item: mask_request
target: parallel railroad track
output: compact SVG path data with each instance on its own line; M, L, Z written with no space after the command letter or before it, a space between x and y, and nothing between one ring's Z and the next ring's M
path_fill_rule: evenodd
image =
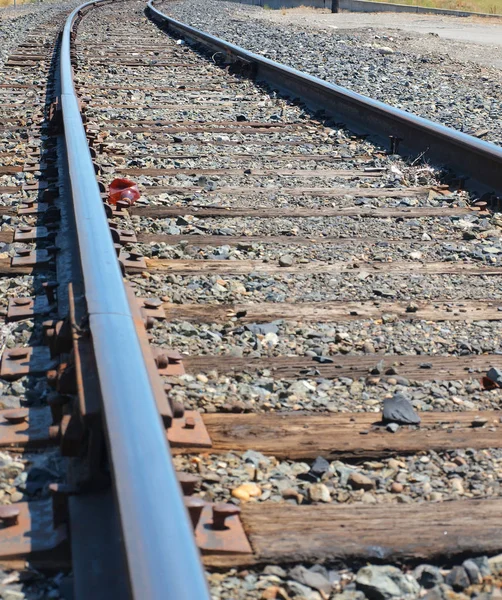
M49 406L33 406L23 414L3 412L7 423L1 445L27 448L57 443L69 460L68 482L51 486L58 539L40 549L27 542L26 522L17 515L26 543L0 555L11 561L26 558L64 567L71 547L75 598L209 598L196 544L208 569L239 569L242 577L271 565L396 563L408 568L427 561L450 567L466 558L498 554L502 548L500 523L502 447L498 369L502 369L500 323L502 316L499 199L502 150L384 106L276 65L174 21L141 2L100 2L75 9L64 28L51 108L34 115L16 102L18 81L9 84L2 131L14 138L39 117L49 138L28 140L41 164L20 160L15 141L5 146L0 167L1 212L6 223L19 223L0 232L2 243L24 243L17 255L0 257L2 277L33 277L29 300L10 299L6 320L32 319L35 343L3 354L0 377L10 380L32 378L40 386L49 370ZM109 186L116 177L134 180L142 195L136 203L107 204ZM341 579L319 578L309 597L323 600L354 587L349 567ZM28 54L12 56L5 68L34 68L45 54L30 46ZM274 579L259 598L301 597L302 588L274 586ZM483 571L471 575L471 591L489 591L498 584ZM52 515L45 498L21 505L24 512ZM358 585L371 598L375 593L361 574ZM221 589L210 576L215 597L227 597ZM420 594L416 580L407 593ZM399 158L398 150L421 159ZM383 420L382 407L394 414Z

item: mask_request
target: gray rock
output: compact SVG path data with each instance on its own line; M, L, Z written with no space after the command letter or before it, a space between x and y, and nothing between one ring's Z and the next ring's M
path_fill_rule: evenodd
M23 600L27 597L26 596L23 592L19 590L9 589L4 589L6 590L2 590L2 600Z
M330 465L328 461L321 456L318 456L314 461L311 466L309 473L313 475L318 478L321 478L325 473L329 471Z
M413 574L416 579L420 585L426 589L430 589L444 582L443 576L438 568L432 565L423 564L425 565L420 565L414 570Z
M266 465L270 464L270 459L261 453L256 451L251 450L247 450L242 457L245 462L250 463L257 467L261 464L266 464Z
M335 570L330 570L327 575L327 577L331 584L335 586L340 584L342 580L342 577L339 571ZM317 568L321 565L317 565L313 567L312 566L311 570L314 570L314 568Z
M425 596L423 596L422 600L444 600L444 597L442 591L440 587L436 586L430 590L429 591Z
M324 459L324 458L320 456L316 458L309 471L305 473L301 473L298 475L298 479L314 483L319 481L325 473L329 471L330 467L329 462Z
M316 356L318 355L314 356L314 360L322 364L331 364L335 361L332 358L324 356Z
M309 568L309 572L320 573L324 577L332 584L339 584L341 580L341 576L338 570L328 570L324 565L316 564Z
M455 566L446 577L446 583L456 591L461 591L468 587L470 583L468 575L465 569L461 566Z
M362 489L367 491L372 489L375 487L375 483L368 477L360 473L352 472L348 478L348 484L354 489Z
M330 581L322 574L318 572L312 571L301 565L298 565L291 570L288 575L289 577L302 584L322 592L328 595L332 588Z
M396 291L388 288L380 288L382 289L375 288L374 290L373 288L373 292L376 296L380 296L386 298L392 298L396 297L397 293Z
M392 433L396 433L399 429L400 427L397 423L393 422L387 425L386 429Z
M502 370L497 368L490 368L486 375L486 377L498 385L502 386Z
M279 259L279 266L284 267L288 267L293 265L295 261L294 262L294 258L292 255L286 254L288 255L282 255Z
M480 556L482 557L477 557L473 559L471 559L478 567L482 576L482 577L486 577L490 575L491 573L489 560L487 556Z
M19 408L20 408L21 404L21 401L19 397L10 395L4 395L0 396L0 408L4 409Z
M462 566L465 570L471 584L477 584L481 583L482 579L481 571L480 571L479 567L475 561L470 558L462 563Z
M366 598L363 592L359 591L351 590L344 590L342 593L331 596L332 600L365 600Z
M394 422L403 425L416 425L420 423L421 419L415 411L410 401L401 393L397 393L391 398L385 399L383 403L383 412L382 419L384 423Z
M268 333L278 333L279 328L276 324L272 323L264 323L260 324L254 323L244 325L245 330L249 331L255 334L265 335Z
M371 374L376 375L380 375L384 373L384 361L382 360L380 360L370 371Z
M281 567L277 565L268 565L263 569L264 574L269 575L273 575L281 578L285 578L287 576L287 572Z
M342 487L346 486L348 482L348 480L353 471L352 469L341 465L336 465L335 469L339 476L339 485Z
M192 336L198 336L199 334L198 330L194 326L187 322L182 322L179 327L180 327L180 331L185 335Z
M243 355L243 349L244 348L235 346L230 348L228 353L230 357L231 356L238 357L242 357Z
M409 599L416 598L420 590L420 586L414 578L409 575L403 574L398 568L391 566L367 566L360 569L357 574L355 579L356 585L359 590L363 591L369 600Z
M488 563L490 567L490 572L495 575L502 573L502 554L500 554L495 556L488 559Z
M14 381L16 382L12 383L11 389L14 394L18 396L22 396L25 392L25 388L23 383L19 381Z
M316 591L314 591L310 588L296 581L287 581L285 586L288 593L289 593L294 597L299 597L303 600L303 599L310 600L321 600L320 594Z
M288 388L288 393L290 394L294 394L298 396L304 396L308 394L310 390L309 389L305 384L304 380L300 380L292 383Z

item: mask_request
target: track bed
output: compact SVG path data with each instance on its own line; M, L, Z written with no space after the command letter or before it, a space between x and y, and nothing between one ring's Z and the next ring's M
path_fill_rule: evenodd
M121 176L137 181L143 197L125 214L114 218L117 228L132 230L137 240L123 247L126 278L140 298L157 297L165 318L156 320L150 332L154 355L179 351L181 360L160 370L171 396L200 413L213 442L213 449L175 449L177 467L201 478L195 495L210 501L229 501L242 507L241 519L254 552L205 555L206 565L241 569L209 575L215 598L350 598L377 597L364 582L364 571L353 582L358 565L368 561L403 564L405 569L430 561L447 568L467 557L499 553L500 532L493 518L500 502L500 389L488 390L479 382L491 367L501 367L500 227L497 215L425 164L411 164L353 135L339 125L217 63L183 42L165 35L144 18L141 4L127 3L89 13L77 36L78 86L104 186ZM422 418L421 426L401 425L394 433L381 423L383 401L402 393ZM399 574L395 598L421 594L417 580ZM328 565L310 570L311 587L303 569L321 561ZM311 465L318 455L328 460L318 472ZM137 40L131 53L130 36Z
M37 597L59 597L92 598L204 600L207 596L198 545L213 598L238 600L497 599L502 585L502 417L502 225L497 194L467 192L461 174L441 167L458 159L475 178L486 173L489 185L499 182L497 148L420 124L416 140L437 139L435 150L457 148L438 166L396 154L400 141L394 134L408 117L370 105L392 123L392 151L349 129L338 119L274 89L282 75L266 84L258 66L235 51L208 51L179 28L139 1L88 4L71 13L58 44L64 10L12 53L0 72L0 204L1 376L0 559L4 569L31 567L7 576L2 586L33 576L34 568L60 571L55 580L36 578ZM138 201L110 203L109 188L115 178L131 179L141 191Z

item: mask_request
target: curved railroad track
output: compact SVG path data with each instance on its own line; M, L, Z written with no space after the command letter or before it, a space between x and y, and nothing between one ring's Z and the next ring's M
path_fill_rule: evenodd
M311 600L380 598L495 597L500 585L502 462L500 404L502 379L501 294L501 149L277 64L169 18L152 3L100 1L82 5L9 58L2 75L4 131L9 133L1 152L2 235L11 255L0 257L1 275L18 294L5 299L5 339L0 371L9 395L17 384L22 401L1 411L0 445L35 462L58 443L66 471L31 495L5 499L0 554L6 567L16 568L23 559L40 568L71 569L75 598L307 598ZM35 112L17 98L27 85L39 99ZM30 155L19 156L23 138ZM122 195L110 196L122 179Z

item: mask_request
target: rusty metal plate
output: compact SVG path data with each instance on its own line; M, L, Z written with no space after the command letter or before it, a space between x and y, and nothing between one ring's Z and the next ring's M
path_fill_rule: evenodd
M112 217L116 217L125 218L129 216L129 215L128 211L124 209L118 208L115 206L114 205L112 213Z
M18 524L0 526L0 558L4 559L25 558L30 558L33 554L37 554L52 551L67 542L66 526L53 527L53 518L52 499L27 503L17 503L13 506L19 509Z
M47 163L43 162L41 163L27 160L24 164L23 169L24 172L28 172L41 171L47 169Z
M213 517L212 516L212 506L209 505L203 508L195 533L196 542L203 555L206 554L224 554L228 553L237 554L245 554L252 553L252 549L244 531L242 524L238 515L228 516L225 521L225 528L217 530L212 528Z
M0 446L8 446L12 447L43 446L53 442L49 434L49 428L52 424L52 415L49 407L41 408L17 409L0 410ZM25 416L24 420L20 420L24 414Z
M150 346L151 352L158 365L160 359L168 365L158 367L158 373L163 376L177 376L185 374L185 370L182 361L182 357L178 352L168 348L162 348Z
M124 245L130 243L136 243L137 239L136 235L134 231L128 230L120 230L118 231L119 235L119 242Z
M171 446L176 447L192 447L211 448L212 444L211 439L202 418L201 414L196 411L185 411L184 417L178 419L174 419L170 428L167 432L167 438Z
M32 266L37 266L48 263L52 257L47 251L48 250L36 250L30 251L23 255L18 255L13 257L11 263L11 267Z
M14 298L9 299L8 309L6 318L7 322L17 321L30 318L36 315L45 315L51 312L52 308L49 304L47 297L43 296Z
M165 320L166 316L164 307L164 303L160 300L156 298L137 298L137 301L140 307L142 313L144 317L150 317L159 320Z
M42 226L33 227L27 226L21 226L15 230L14 235L14 242L30 242L47 238L48 234L47 228Z
M58 364L57 360L51 358L50 353L50 349L44 346L37 346L21 348L7 349L3 353L0 365L0 378L8 380L13 380L26 375L40 375L44 374L49 370L54 369Z
M118 244L123 246L129 244L137 242L137 238L133 230L125 230L117 229L114 225L110 224L110 229L112 234L112 238L115 244Z
M101 193L101 197L103 201L106 205L108 207L107 210L111 210L111 214L110 217L120 217L124 218L129 215L128 211L120 206L114 205L108 205L108 193Z
M24 202L19 205L18 210L18 215L37 215L42 214L46 212L48 208L48 203L43 203L31 202L27 201L29 202Z
M125 252L120 252L119 261L127 268L145 269L146 271L147 266L145 258L141 256L134 256L129 253Z
M49 187L49 183L46 181L36 181L35 183L29 184L24 184L21 188L25 191L38 191L47 189Z

